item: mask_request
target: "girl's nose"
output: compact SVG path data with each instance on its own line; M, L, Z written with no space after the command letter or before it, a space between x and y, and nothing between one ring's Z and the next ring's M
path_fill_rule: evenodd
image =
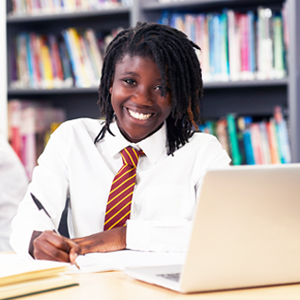
M154 103L153 91L150 89L146 87L140 87L137 92L136 94L136 98L138 102L144 105L152 105L153 101Z

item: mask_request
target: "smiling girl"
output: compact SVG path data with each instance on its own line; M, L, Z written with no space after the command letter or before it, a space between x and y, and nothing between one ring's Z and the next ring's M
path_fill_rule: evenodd
M26 195L13 222L13 232L11 243L15 251L29 256L28 251L33 258L74 262L78 254L113 251L127 248L148 251L186 251L191 227L191 222L205 173L209 168L228 166L230 159L215 137L193 130L200 117L200 100L203 91L200 65L195 50L200 49L181 32L168 26L151 23L138 23L135 28L130 28L119 33L107 48L103 66L99 92L99 103L101 114L106 117L105 122L87 118L68 121L61 125L52 135L44 152L39 159ZM131 198L126 205L128 210L126 216L121 216L122 222L116 219L110 228L106 228L108 213L120 204L116 203L113 208L108 208L111 201L110 195L115 190L111 186L119 172L124 160L132 160L136 156L135 173L131 176L133 191L124 198ZM68 196L70 198L68 220L70 238L63 237L56 232ZM38 198L52 219L37 209L31 197L30 192ZM130 145L134 154L124 157L120 152Z

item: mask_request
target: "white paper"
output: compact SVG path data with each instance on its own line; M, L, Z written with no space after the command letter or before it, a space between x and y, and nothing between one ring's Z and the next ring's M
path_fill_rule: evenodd
M177 264L183 264L187 253L156 252L150 252L127 250L121 250L121 251L102 253L90 253L85 255L81 255L76 259L76 263L80 266L80 271L74 266L71 267L69 273L77 273L100 272L118 270L123 270L126 268L136 267L168 265Z

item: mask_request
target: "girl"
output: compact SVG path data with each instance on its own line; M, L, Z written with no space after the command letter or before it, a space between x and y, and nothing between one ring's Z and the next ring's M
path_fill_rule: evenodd
M130 28L119 33L108 47L105 55L99 91L99 103L101 114L106 117L105 122L84 118L65 122L55 131L39 159L26 195L13 222L13 233L10 241L16 252L31 256L37 259L44 259L74 262L78 254L119 250L124 248L149 251L186 251L193 214L205 173L210 168L228 166L230 159L215 137L194 131L200 116L200 109L199 105L203 90L200 65L195 50L200 48L189 40L184 33L167 26L153 23L138 23L135 28ZM68 224L71 240L56 233L60 219L67 197L70 198ZM38 210L30 194L35 196L42 204L49 216L42 210ZM128 167L129 161L135 161L126 173L123 168ZM125 181L122 173L132 174Z

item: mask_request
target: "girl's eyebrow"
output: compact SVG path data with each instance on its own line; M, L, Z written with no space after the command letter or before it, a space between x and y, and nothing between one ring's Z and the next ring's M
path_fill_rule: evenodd
M130 75L139 77L141 76L137 73L129 71L129 72L124 71L121 75L124 75L122 76L126 75Z

